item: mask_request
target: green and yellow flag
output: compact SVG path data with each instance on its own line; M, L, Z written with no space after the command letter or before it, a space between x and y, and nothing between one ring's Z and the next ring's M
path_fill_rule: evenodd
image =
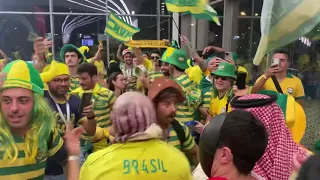
M259 46L253 62L255 65L259 65L266 54L274 50L284 46L294 41L303 36L309 32L320 23L320 9L319 0L268 0L264 2L262 11L261 22L261 37Z
M105 29L105 33L114 38L117 39L122 42L127 42L131 40L133 35L141 30L129 24L128 24L121 19L115 14L111 13Z
M217 12L208 4L208 0L166 0L166 6L168 11L173 12L182 13L186 13L190 14L199 19L206 19L212 21L213 21L218 25L220 26L219 17L218 19Z

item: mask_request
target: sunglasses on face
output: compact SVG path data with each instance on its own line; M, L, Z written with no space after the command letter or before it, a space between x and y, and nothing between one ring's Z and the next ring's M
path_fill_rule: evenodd
M217 76L215 76L215 79L218 80L219 78L224 81L228 79L227 77Z
M151 56L151 59L156 59L156 60L160 58L157 56Z

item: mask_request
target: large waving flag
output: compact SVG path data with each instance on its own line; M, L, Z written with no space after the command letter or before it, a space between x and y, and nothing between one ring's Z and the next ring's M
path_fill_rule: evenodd
M111 13L108 21L106 25L105 33L114 38L117 39L122 42L127 42L131 40L133 35L141 30L129 24L128 24L121 19L116 15L112 13Z
M259 65L265 55L271 51L284 46L294 41L303 36L309 32L320 23L320 0L265 0L263 6L261 20L261 37L259 46L253 62L255 65Z
M220 26L221 25L216 11L209 5L208 4L208 0L166 0L166 4L167 10L171 12L184 13L192 14L195 17L201 19L206 19L212 21L213 21L218 25Z

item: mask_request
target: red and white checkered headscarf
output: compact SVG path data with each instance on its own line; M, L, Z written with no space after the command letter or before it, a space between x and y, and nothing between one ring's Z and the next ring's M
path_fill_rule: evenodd
M292 135L285 123L285 119L281 109L275 102L268 105L257 107L243 109L253 114L263 122L267 130L269 137L268 144L264 154L260 160L256 164L254 168L254 172L268 180L287 180L292 173L292 162L294 153L298 152L302 155L304 155L297 144L293 140ZM269 96L257 94L251 94L239 98L238 100L261 99L265 99L270 98Z

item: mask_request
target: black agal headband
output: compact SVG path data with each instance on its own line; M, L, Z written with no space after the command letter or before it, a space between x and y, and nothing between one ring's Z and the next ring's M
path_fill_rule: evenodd
M201 135L199 144L200 158L200 163L202 167L203 170L208 177L210 177L214 157L218 144L218 143L220 136L220 131L226 117L226 113L215 116L207 125L206 125ZM258 107L265 106L274 102L278 99L276 95L269 95L270 98L264 99L250 99L242 100L238 99L241 97L234 97L230 103L233 108L238 108L242 109Z

